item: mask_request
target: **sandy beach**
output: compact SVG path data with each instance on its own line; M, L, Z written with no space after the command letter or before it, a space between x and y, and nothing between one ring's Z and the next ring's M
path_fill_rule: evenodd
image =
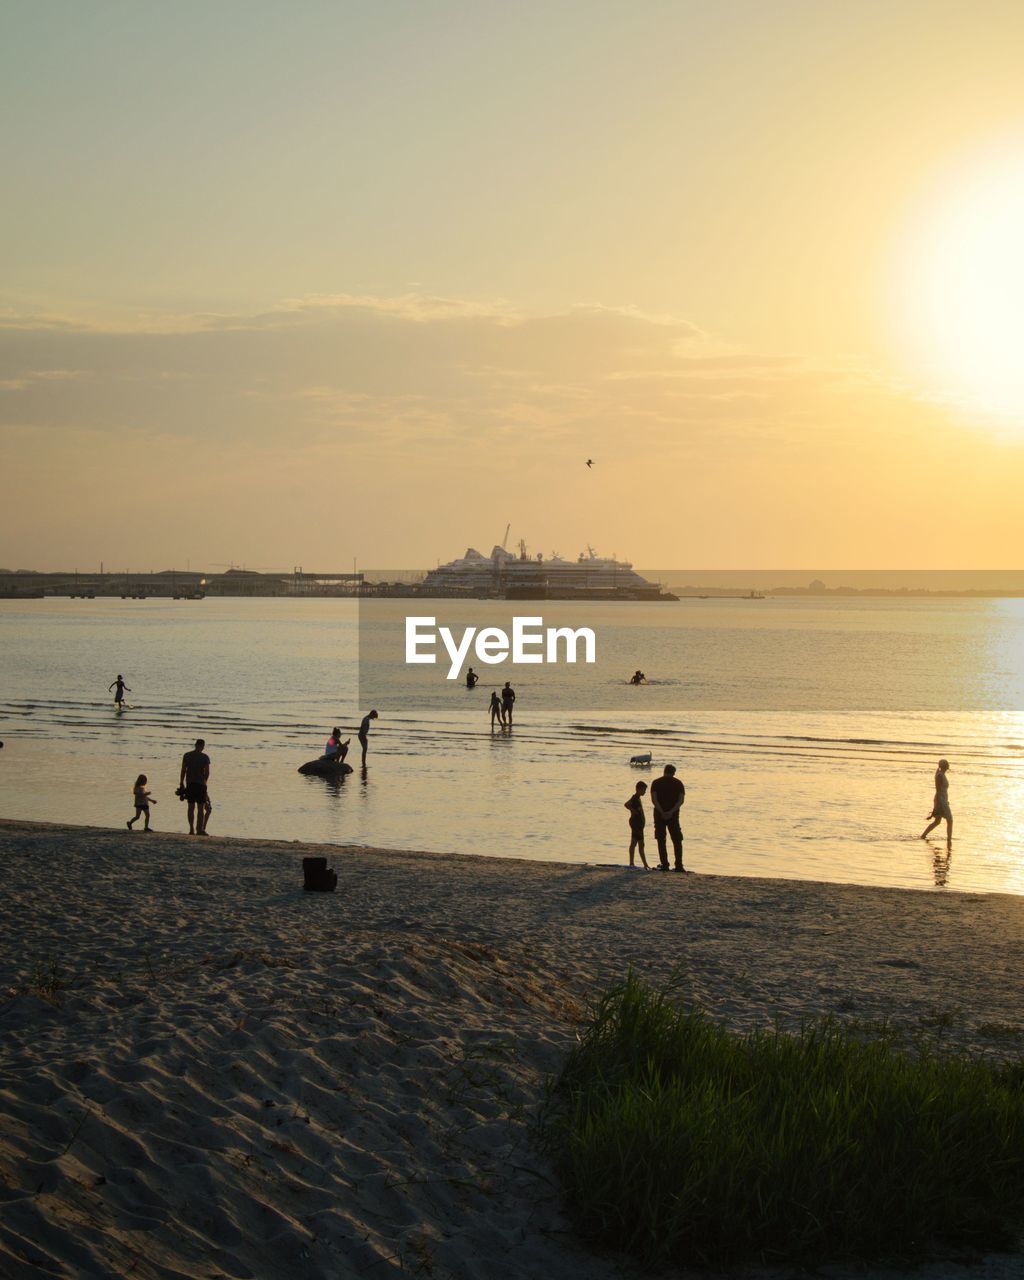
M399 851L1 822L0 843L5 889L0 905L0 1273L3 1277L324 1277L405 1273L439 1277L615 1277L629 1273L616 1259L592 1257L571 1235L549 1163L533 1144L533 1126L547 1078L556 1071L591 998L632 966L656 982L679 966L692 998L735 1030L822 1014L936 1031L985 1053L1016 1056L1024 1042L1024 899L703 876ZM1015 1255L929 1266L922 1275L1024 1275L1024 1260ZM302 893L301 857L324 853L340 877L336 894Z

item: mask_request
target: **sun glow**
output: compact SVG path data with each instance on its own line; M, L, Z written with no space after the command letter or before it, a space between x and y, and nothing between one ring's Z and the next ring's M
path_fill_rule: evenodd
M1024 433L1024 138L958 170L940 193L933 194L901 246L901 262L898 268L901 341L909 350L917 374L926 380L927 392L971 412Z

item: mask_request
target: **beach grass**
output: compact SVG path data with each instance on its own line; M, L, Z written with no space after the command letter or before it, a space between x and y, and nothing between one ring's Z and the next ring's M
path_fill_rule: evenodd
M946 1049L933 1039L902 1050L889 1038L871 1039L832 1019L806 1023L797 1034L771 1029L738 1036L678 1001L679 987L651 989L632 975L600 999L555 1084L544 1120L544 1136L557 1161L576 1228L599 1246L630 1255L645 1265L813 1264L827 1261L916 1260L952 1248L996 1249L1017 1247L1024 1203L1024 1070L1019 1063L1001 1066Z

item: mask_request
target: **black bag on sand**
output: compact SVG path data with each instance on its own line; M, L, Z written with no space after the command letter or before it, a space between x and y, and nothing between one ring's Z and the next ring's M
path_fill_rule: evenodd
M337 875L335 871L327 867L327 861L325 857L303 857L304 890L333 892L337 885Z

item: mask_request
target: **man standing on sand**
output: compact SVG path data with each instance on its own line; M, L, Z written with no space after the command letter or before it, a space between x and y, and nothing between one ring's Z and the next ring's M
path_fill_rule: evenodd
M501 717L503 722L511 726L513 721L513 706L516 699L516 694L509 681L506 681L501 693L502 707Z
M189 826L189 834L206 835L208 818L212 808L209 800L207 784L210 772L210 760L204 751L205 743L204 739L197 739L193 750L185 753L182 758L179 785L179 791L184 790L184 798L187 802L187 811Z
M366 768L366 763L368 744L368 735L370 727L370 722L379 718L377 710L373 709L362 719L358 733L358 740L362 749L362 767Z
M945 819L947 826L947 847L951 847L953 826L953 819L948 797L949 781L947 775L950 766L948 760L942 758L938 763L938 767L935 774L935 792L932 811L929 816L931 821L922 834L920 838L924 839Z
M685 799L685 787L681 780L675 778L675 765L667 764L664 769L663 776L651 783L650 792L653 810L655 837L662 871L667 872L669 867L666 843L666 833L671 836L674 850L675 872L685 873L682 858L682 845L683 837L680 824L680 811Z

